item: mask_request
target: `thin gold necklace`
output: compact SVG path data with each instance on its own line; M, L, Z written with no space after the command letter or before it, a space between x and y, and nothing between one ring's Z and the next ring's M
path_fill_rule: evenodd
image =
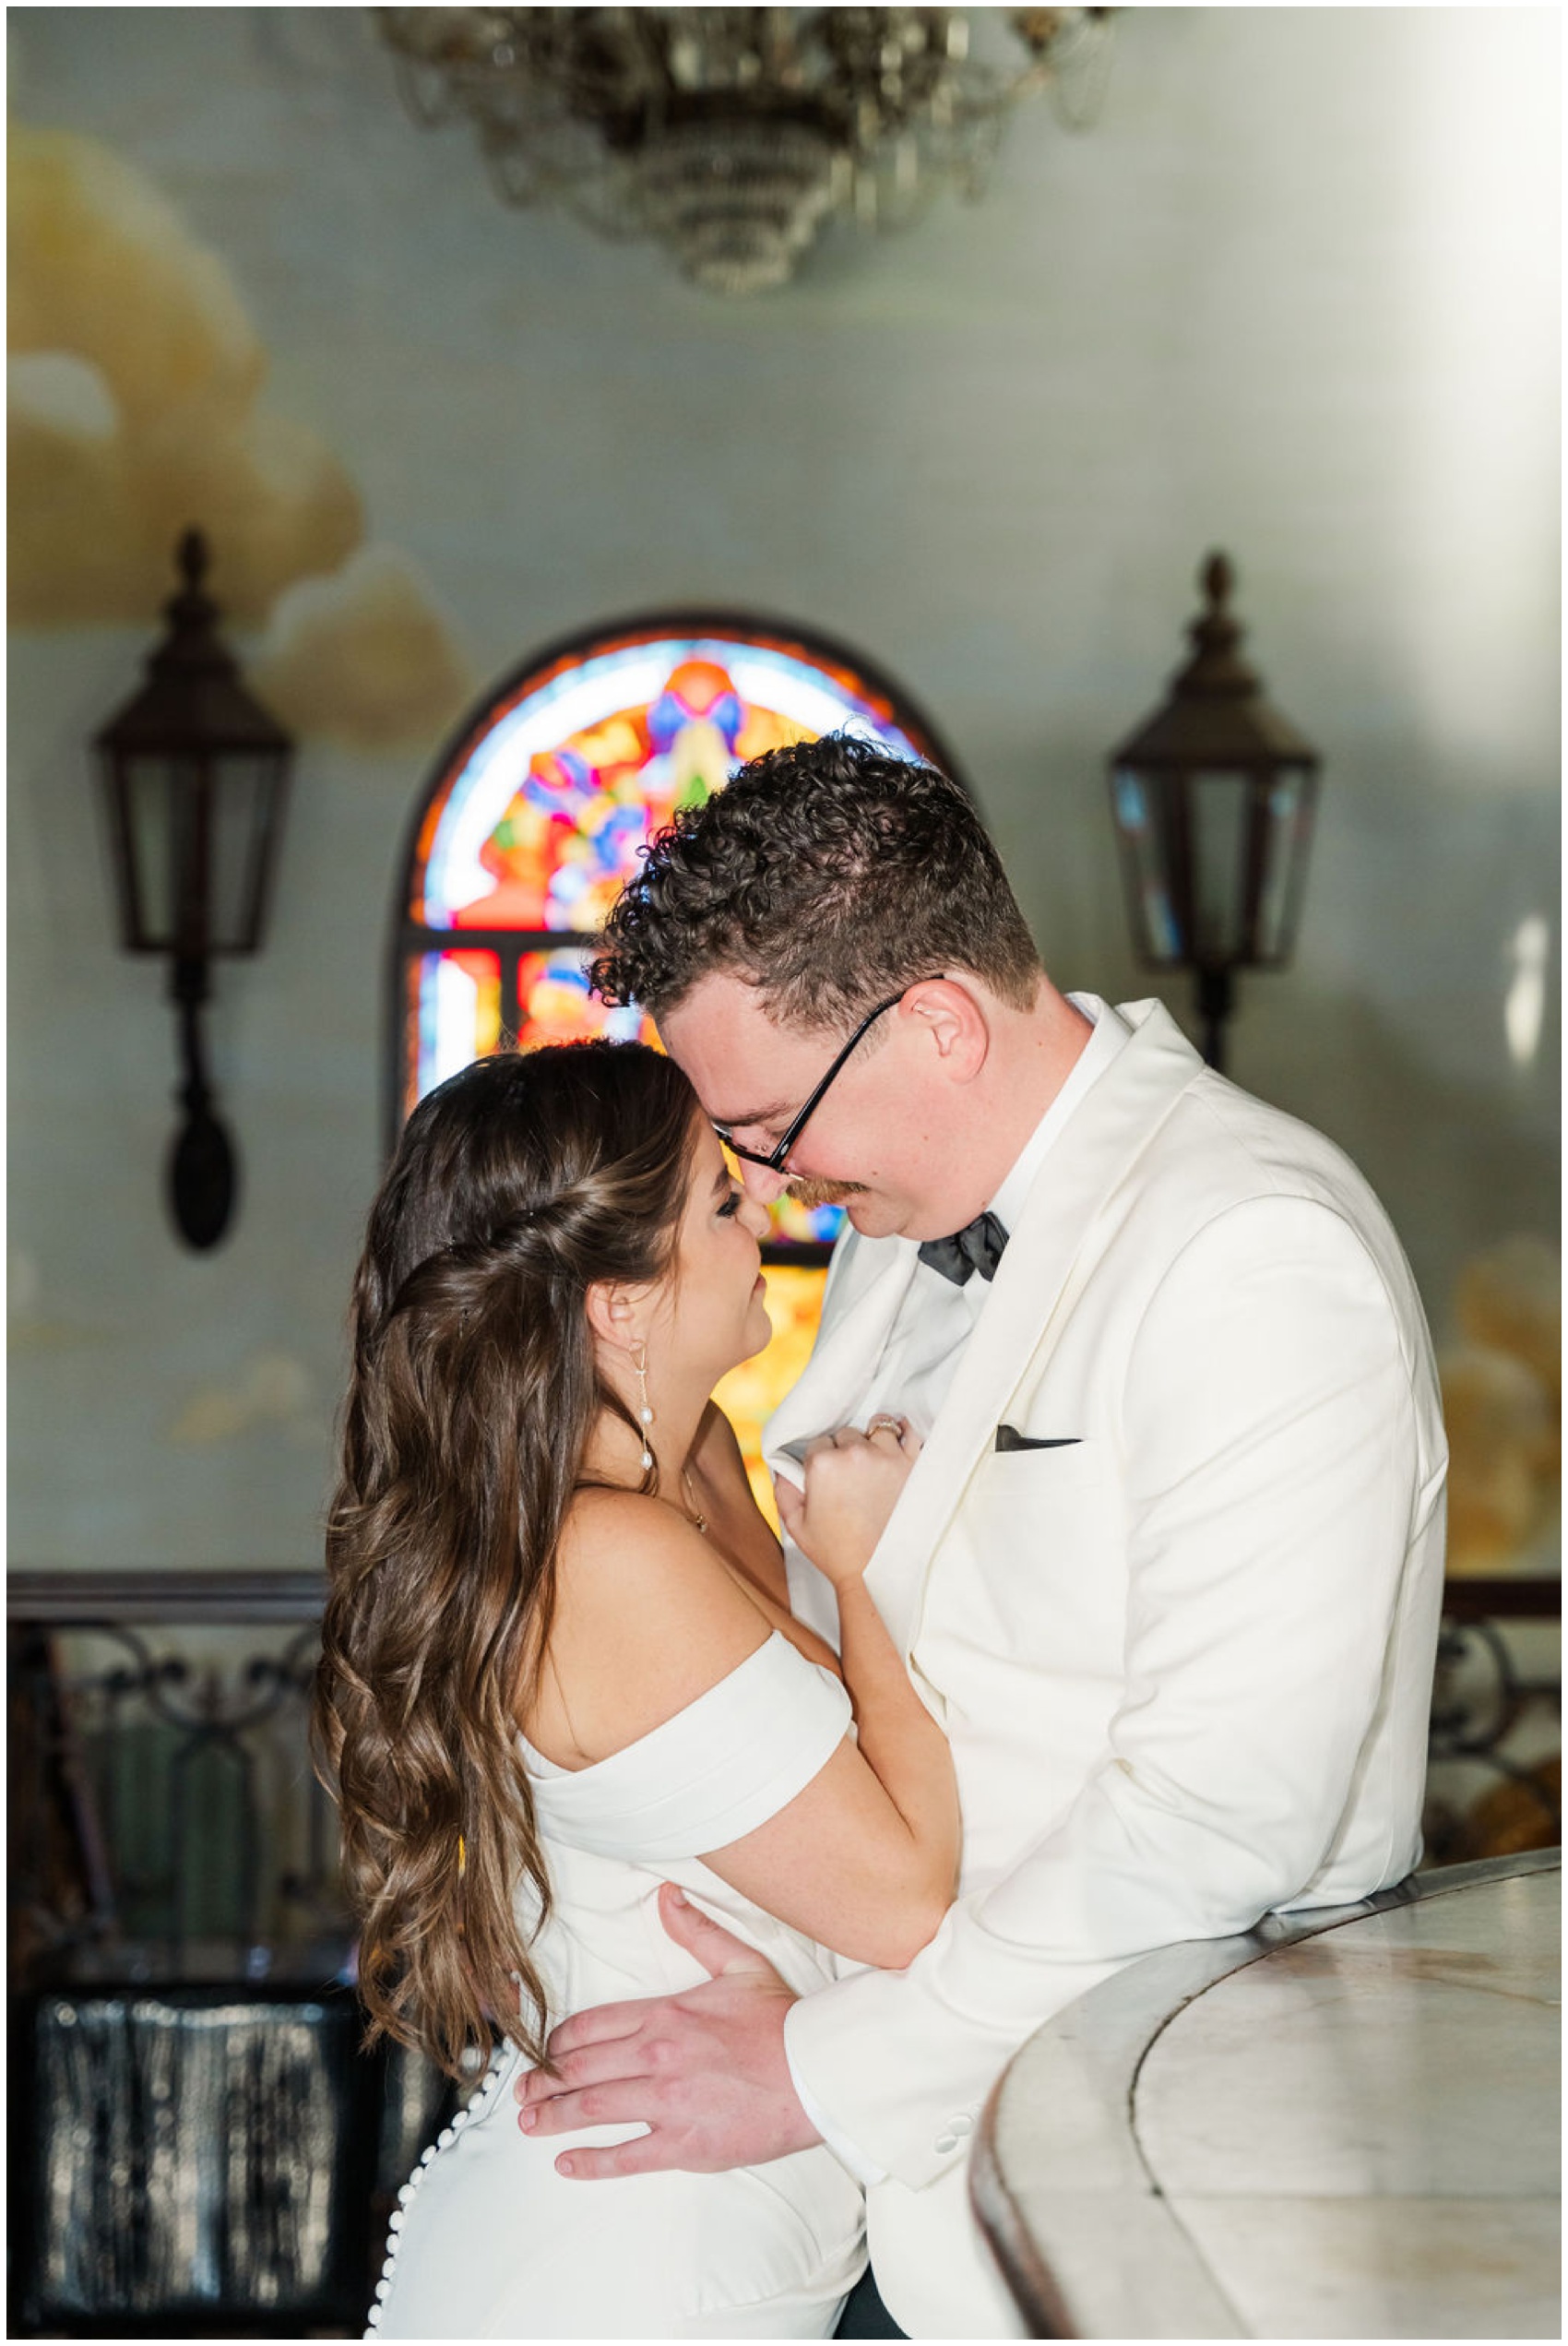
M707 1519L696 1504L688 1470L683 1464L681 1470L682 1483L689 1504L683 1510L698 1533L707 1536L708 1530Z

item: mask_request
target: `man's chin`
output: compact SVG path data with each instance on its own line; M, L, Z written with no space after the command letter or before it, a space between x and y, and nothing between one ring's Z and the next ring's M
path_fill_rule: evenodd
M871 1238L882 1238L899 1233L897 1221L887 1200L866 1191L857 1190L845 1200L845 1209L849 1224L859 1234Z

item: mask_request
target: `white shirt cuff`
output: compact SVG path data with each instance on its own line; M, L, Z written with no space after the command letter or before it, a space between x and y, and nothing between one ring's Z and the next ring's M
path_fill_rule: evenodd
M835 2126L806 2087L795 2064L790 2045L790 2023L792 2013L786 2015L784 2043L791 2081L802 2107L829 2150L853 2177L867 2188L886 2179L886 2171L870 2160Z

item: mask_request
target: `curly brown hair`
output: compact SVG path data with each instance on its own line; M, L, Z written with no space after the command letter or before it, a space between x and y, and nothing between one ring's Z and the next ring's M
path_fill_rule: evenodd
M946 776L838 732L766 753L740 768L726 788L660 831L608 918L589 978L604 1000L638 1003L656 1016L673 1007L698 980L718 971L743 976L784 1022L809 1028L837 1027L862 1016L874 1002L935 970L964 970L982 979L1004 1001L1028 1008L1043 971L993 844L968 796Z
M594 1281L644 1282L670 1273L689 1177L696 1106L674 1064L645 1045L586 1042L480 1060L430 1093L414 1110L372 1210L351 1305L352 1364L326 1544L329 1583L312 1724L319 1768L339 1806L346 1881L362 1925L360 1985L371 2025L457 2075L468 2049L502 2030L540 2061L550 2016L529 1940L551 1911L551 1882L518 1747L519 1707L549 1640L557 1547L596 1421L607 1411L641 1433L599 1372L584 1301Z

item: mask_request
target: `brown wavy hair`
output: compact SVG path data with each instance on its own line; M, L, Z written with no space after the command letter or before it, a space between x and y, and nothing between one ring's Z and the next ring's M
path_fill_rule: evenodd
M689 1173L696 1102L676 1066L647 1046L590 1042L483 1059L441 1085L415 1107L373 1209L351 1299L352 1368L342 1420L340 1471L326 1533L328 1590L312 1724L319 1770L339 1804L345 1876L362 1927L360 1985L371 2031L421 2050L452 2075L500 2029L539 2061L550 2019L529 1943L551 1909L551 1882L517 1745L519 1709L549 1639L558 1543L600 1413L635 1421L599 1373L584 1299L594 1281L651 1281L670 1273Z

